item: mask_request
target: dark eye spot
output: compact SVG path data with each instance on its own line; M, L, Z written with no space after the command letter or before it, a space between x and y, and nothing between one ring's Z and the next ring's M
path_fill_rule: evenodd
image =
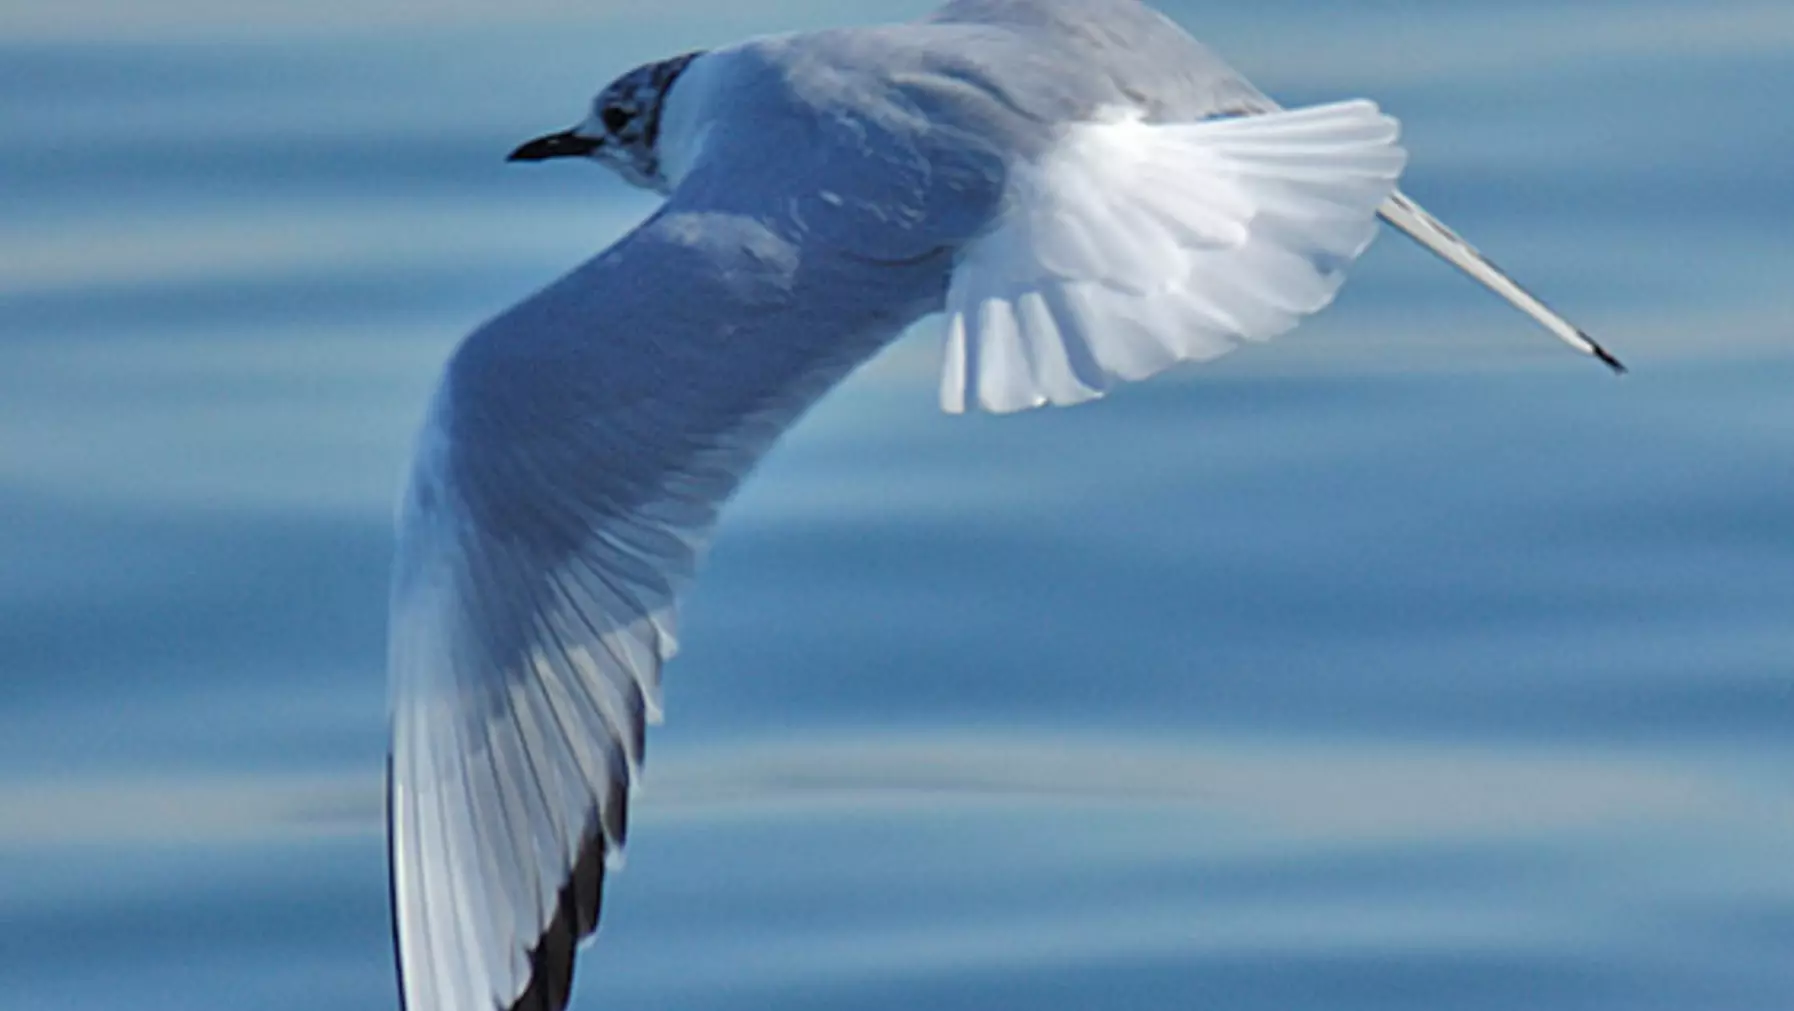
M628 112L619 107L613 106L607 106L600 111L600 117L606 129L613 134L618 133L630 122L631 116Z

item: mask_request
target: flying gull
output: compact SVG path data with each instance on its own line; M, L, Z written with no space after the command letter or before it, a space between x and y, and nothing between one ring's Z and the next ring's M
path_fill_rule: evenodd
M660 669L675 652L675 606L723 503L775 439L836 383L922 317L941 313L946 344L939 396L946 410L1003 412L1093 400L1116 385L1276 336L1328 304L1382 219L1502 296L1568 343L1620 370L1619 362L1395 188L1406 160L1395 121L1364 100L1284 110L1161 15L1135 0L956 0L918 23L765 37L638 67L603 89L579 126L523 144L512 159L590 158L667 199L648 219L608 249L478 329L454 352L427 413L400 518L388 651L394 699L388 799L392 899L402 1002L412 1011L560 1011L568 1003L576 946L596 929L605 874L622 852L648 724L661 719Z

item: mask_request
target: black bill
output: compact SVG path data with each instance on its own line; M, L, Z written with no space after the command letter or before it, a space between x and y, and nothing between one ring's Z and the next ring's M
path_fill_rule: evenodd
M603 140L579 136L572 129L532 139L518 147L507 156L507 161L539 161L560 157L587 156L602 145Z

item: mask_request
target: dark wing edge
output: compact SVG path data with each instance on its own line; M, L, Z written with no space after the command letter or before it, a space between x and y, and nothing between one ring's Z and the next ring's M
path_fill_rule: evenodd
M601 915L606 860L610 850L602 832L588 832L573 871L558 895L554 915L529 955L529 980L527 988L505 1011L564 1011L570 1000L577 947L597 932ZM402 966L395 874L390 869L394 858L392 822L393 806L392 759L389 751L386 773L386 820L389 868L388 881L389 918L394 964L396 969ZM400 1011L410 1011L402 971L394 975Z
M530 980L528 988L507 1011L563 1011L570 999L576 950L580 942L596 933L600 916L608 848L602 833L595 833L587 839L570 878L559 894L555 915L530 955Z

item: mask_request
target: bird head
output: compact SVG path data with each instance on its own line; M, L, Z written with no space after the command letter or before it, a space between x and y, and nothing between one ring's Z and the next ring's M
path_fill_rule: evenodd
M670 183L663 172L659 148L660 130L667 95L683 71L702 53L695 52L637 67L613 81L596 96L586 119L571 129L536 138L521 145L508 156L509 161L538 161L562 157L587 157L608 167L634 186L665 193Z

